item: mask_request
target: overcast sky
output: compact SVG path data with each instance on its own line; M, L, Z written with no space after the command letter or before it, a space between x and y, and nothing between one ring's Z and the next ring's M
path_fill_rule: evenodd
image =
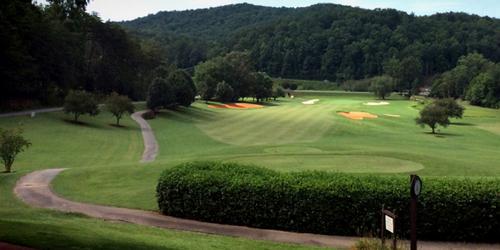
M204 8L246 2L257 5L272 6L303 7L318 3L334 3L371 9L378 8L392 8L404 11L418 15L426 15L433 14L437 12L447 12L451 11L460 12L464 12L486 16L500 18L500 0L394 0L294 0L288 1L266 0L248 0L244 1L234 0L118 0L92 0L88 7L88 12L98 12L100 17L104 20L118 21L125 20L129 20L166 10L180 10ZM43 0L36 0L39 2L46 2Z

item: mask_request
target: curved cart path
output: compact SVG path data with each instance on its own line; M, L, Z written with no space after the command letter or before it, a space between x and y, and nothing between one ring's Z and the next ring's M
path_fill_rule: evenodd
M32 206L57 210L65 212L71 212L84 214L93 217L108 220L120 221L143 225L172 229L221 235L242 237L257 240L268 240L277 242L303 244L340 248L348 248L354 245L359 238L353 237L332 236L300 233L296 233L273 230L259 229L240 226L236 226L202 222L165 216L155 212L88 204L70 201L60 197L51 190L50 183L63 169L47 169L33 172L21 178L16 184L14 191L19 198ZM445 243L435 242L419 242L419 249L461 249L482 249L487 250L500 249L500 245L476 244Z
M154 161L158 153L159 146L156 140L152 129L147 121L143 118L143 114L149 111L139 111L132 114L131 118L139 124L141 129L144 142L144 150L141 162L145 163Z
M32 248L16 245L10 244L8 243L0 242L0 249L3 250L35 250Z

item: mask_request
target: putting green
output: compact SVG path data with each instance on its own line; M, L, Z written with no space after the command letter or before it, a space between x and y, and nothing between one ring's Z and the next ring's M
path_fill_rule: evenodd
M387 157L359 155L279 155L257 156L248 156L228 159L227 161L249 164L254 164L264 166L281 171L303 171L305 166L309 166L307 170L316 170L355 173L400 173L417 171L425 168L422 164L410 161Z

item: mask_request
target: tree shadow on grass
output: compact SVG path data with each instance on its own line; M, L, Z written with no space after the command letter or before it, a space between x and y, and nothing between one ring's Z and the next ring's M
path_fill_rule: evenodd
M117 125L116 123L109 123L111 124L107 124L111 127L123 130L129 130L131 131L140 130L140 128L136 127L125 126L120 124L121 125Z
M280 106L279 100L275 100L277 101L270 102L266 102L258 103L259 105L266 106L271 106L269 107L276 106Z
M475 124L463 122L451 122L451 125L462 126L475 126Z
M76 121L68 119L62 119L65 123L70 124L76 126L78 126L90 128L95 128L102 129L103 127L96 124L83 122L81 121Z
M178 121L182 122L201 121L210 121L215 119L214 111L209 110L196 107L188 107L190 108L182 107L177 107L179 108L165 110L157 114L160 117L169 118Z
M431 135L433 135L438 138L453 137L457 137L462 136L464 135L459 134L443 132L437 132L433 134L432 132L424 132L424 134Z

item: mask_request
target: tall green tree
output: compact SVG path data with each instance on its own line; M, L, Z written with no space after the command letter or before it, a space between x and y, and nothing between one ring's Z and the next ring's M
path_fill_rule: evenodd
M223 81L219 83L218 82L216 89L215 95L217 99L218 100L222 102L229 102L233 100L234 100L234 91L232 87L224 81Z
M146 103L147 107L152 110L156 112L162 108L168 108L174 106L176 102L175 94L174 89L170 83L165 79L159 78L155 78L149 88Z
M120 121L123 115L126 113L130 114L133 113L135 108L131 100L126 96L120 95L115 92L113 92L106 100L105 107L116 119L116 125L118 126L120 125Z
M457 101L451 98L447 98L445 99L439 99L433 102L434 104L435 105L441 107L445 109L447 115L452 118L462 118L465 108L461 105L457 103Z
M381 77L376 77L372 79L371 85L371 89L377 98L379 98L383 100L392 93L394 86L394 79L388 76L379 76Z
M5 172L10 173L12 169L13 164L17 155L22 152L32 144L22 136L22 129L13 129L5 130L0 128L0 155L2 159L5 168Z
M182 70L174 70L168 77L168 82L173 86L176 103L182 106L189 107L195 100L196 92L196 88L190 75L186 71Z
M253 95L257 102L261 102L271 97L272 97L272 92L273 82L271 78L266 74L261 72L257 72L252 74L253 80Z
M417 124L422 126L423 128L426 124L427 125L432 129L432 133L435 134L435 130L439 124L440 126L447 127L450 123L449 118L446 109L440 106L433 104L431 104L424 107L424 109L420 111L420 115L417 119L416 117L416 122Z
M77 90L75 91L70 91L68 95L66 96L64 105L63 109L65 113L73 114L74 120L76 122L78 122L79 117L84 114L87 114L91 116L95 116L99 114L99 110L98 103L93 94L85 91Z

